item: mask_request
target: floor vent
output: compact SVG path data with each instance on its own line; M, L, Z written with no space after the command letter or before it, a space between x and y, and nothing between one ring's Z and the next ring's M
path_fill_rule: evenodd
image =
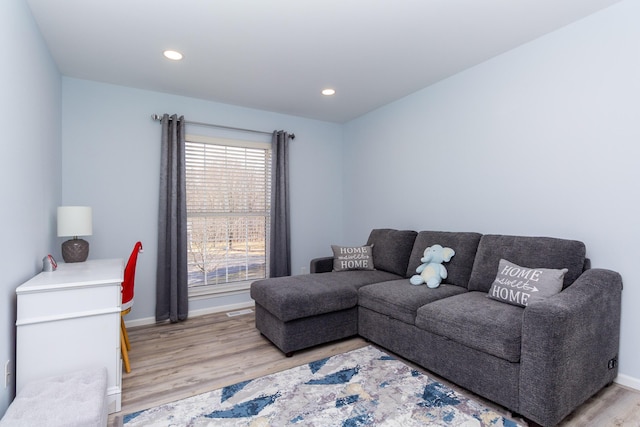
M233 317L248 314L253 313L253 310L251 309L244 309L242 310L228 312L225 314L229 317Z

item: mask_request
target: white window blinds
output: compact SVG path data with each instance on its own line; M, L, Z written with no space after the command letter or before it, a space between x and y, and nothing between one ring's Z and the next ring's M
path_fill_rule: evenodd
M267 277L271 173L271 152L269 144L224 140L205 139L187 136L186 149L186 177L187 197L189 287L215 285L246 281Z

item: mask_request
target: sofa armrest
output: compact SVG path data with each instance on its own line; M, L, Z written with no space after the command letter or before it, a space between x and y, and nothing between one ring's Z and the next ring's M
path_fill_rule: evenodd
M617 374L617 360L619 347L622 279L618 272L602 269L591 269L586 271L571 285L559 294L544 300L532 302L524 311L523 317L519 395L519 413L542 425L555 425L582 403L613 380Z
M323 257L319 258L315 258L310 261L310 273L318 273L331 272L333 269L333 257Z

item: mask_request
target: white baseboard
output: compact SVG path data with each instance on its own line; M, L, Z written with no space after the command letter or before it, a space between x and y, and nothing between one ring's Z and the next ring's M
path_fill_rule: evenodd
M635 390L640 391L640 379L626 375L622 374L619 374L614 381L616 383L625 387L627 387Z
M189 317L195 317L204 315L209 314L225 312L238 310L248 308L254 307L255 303L252 301L248 302L244 302L235 304L230 304L222 306L217 306L204 309L196 310L189 311ZM149 325L157 323L154 317L149 317L147 318L136 319L130 320L126 320L126 326L131 327Z

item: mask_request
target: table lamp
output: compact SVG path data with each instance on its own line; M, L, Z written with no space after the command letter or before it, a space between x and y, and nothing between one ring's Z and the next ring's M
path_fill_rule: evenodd
M65 262L69 263L86 261L89 250L89 243L85 240L77 238L83 236L92 235L92 208L83 206L59 206L57 212L57 233L59 237L68 236L73 236L73 238L62 243L62 256Z

